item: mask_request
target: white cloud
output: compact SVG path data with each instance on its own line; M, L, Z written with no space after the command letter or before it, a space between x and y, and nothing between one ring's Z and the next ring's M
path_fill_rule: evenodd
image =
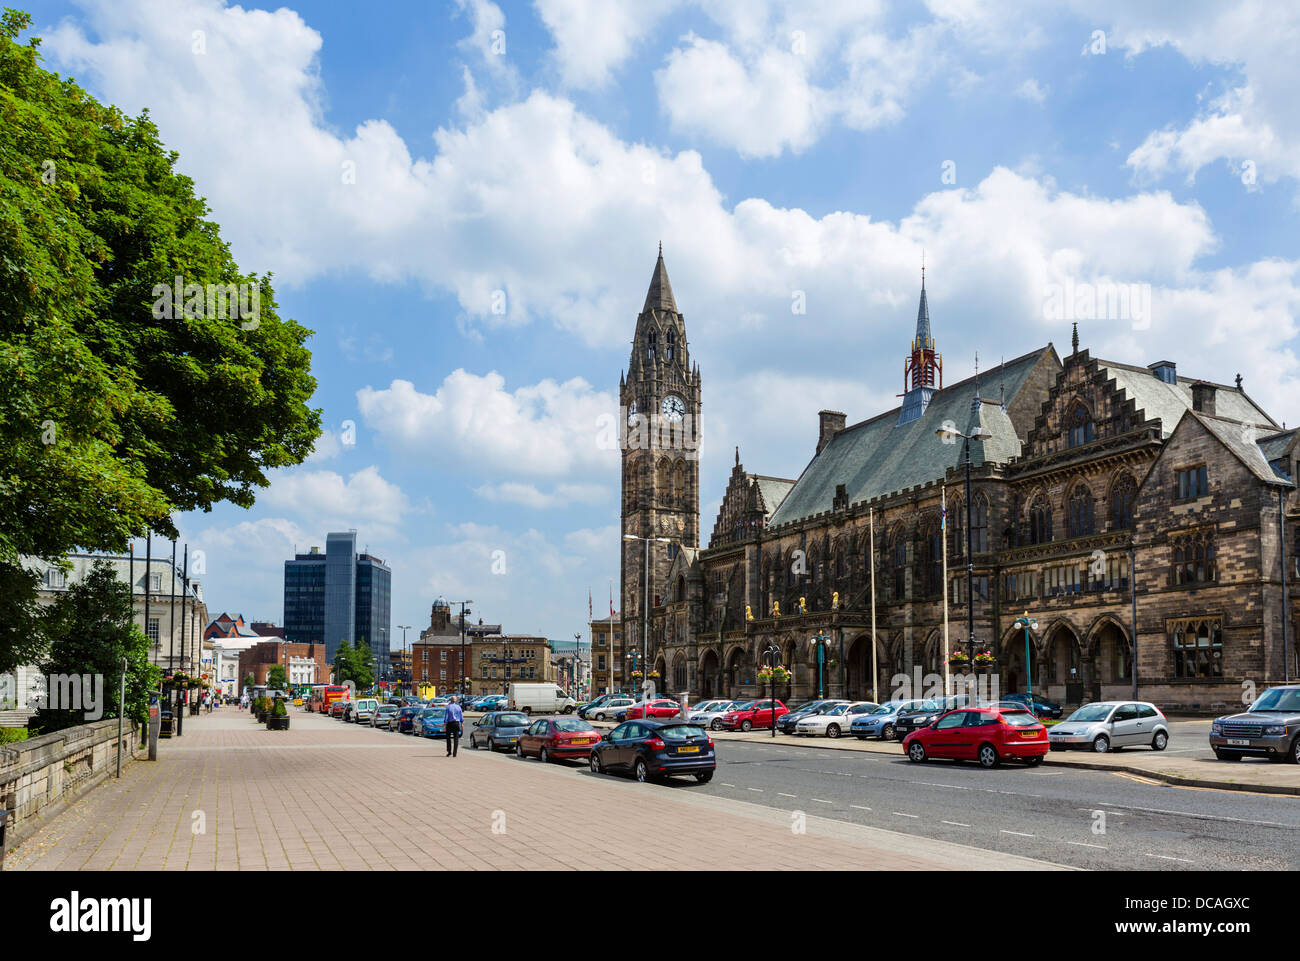
M610 488L594 484L559 484L551 493L544 493L534 485L517 482L504 482L496 484L483 485L474 490L477 495L489 501L519 504L531 508L549 508L591 504L606 500L610 493Z
M411 509L410 501L399 487L385 480L376 466L369 466L345 478L336 472L299 470L280 474L272 479L270 487L260 495L260 501L268 507L280 511L293 511L308 519L312 530L343 529L365 526L373 533L394 534L400 530L404 518Z
M557 42L553 57L565 85L577 88L597 88L607 84L613 70L623 63L656 25L678 5L676 0L604 0L594 3L583 0L534 0L538 14Z
M1045 102L1048 91L1046 87L1040 85L1037 80L1033 78L1026 79L1017 90L1017 95L1026 100L1034 103L1041 104Z
M578 469L612 471L618 464L617 435L609 430L616 423L618 400L607 393L596 391L581 377L560 383L549 379L508 392L503 376L495 372L480 376L458 369L447 376L434 394L421 393L410 381L396 380L385 390L366 387L357 392L358 406L367 425L395 449L418 449L437 464L452 456L461 474L506 472L534 476L564 476Z

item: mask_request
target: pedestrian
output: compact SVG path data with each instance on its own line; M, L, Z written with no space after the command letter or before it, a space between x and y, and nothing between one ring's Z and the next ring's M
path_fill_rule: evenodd
M446 709L446 725L445 730L447 742L447 756L457 756L459 739L461 735L463 717L463 713L456 697L453 697Z

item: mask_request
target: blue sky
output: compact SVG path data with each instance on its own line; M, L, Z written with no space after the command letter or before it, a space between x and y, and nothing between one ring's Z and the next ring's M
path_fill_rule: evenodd
M633 328L660 241L704 387L701 529L707 541L737 444L747 469L794 478L813 454L819 408L843 409L853 423L896 404L925 251L933 328L950 380L1047 343L1068 348L1069 325L1044 311L1045 292L1069 284L1150 286L1151 318L1090 316L1079 325L1082 343L1100 357L1142 364L1170 357L1184 373L1228 383L1240 371L1247 391L1280 421L1298 422L1296 318L1300 310L1300 114L1293 105L1300 12L1281 4L1073 2L1054 4L953 0L893 4L847 0L502 1L305 3L269 10L205 0L85 0L31 6L48 65L131 112L148 107L246 270L274 271L282 312L309 327L326 433L309 463L278 474L251 511L225 507L180 519L188 543L204 552L209 607L280 621L282 560L345 527L393 566L393 623L426 626L433 597L474 598L485 620L560 639L584 629L589 587L599 614L618 575L618 456L598 443L600 416L612 416Z

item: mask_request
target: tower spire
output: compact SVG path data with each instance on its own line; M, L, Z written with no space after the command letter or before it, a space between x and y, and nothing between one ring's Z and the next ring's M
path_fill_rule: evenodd
M921 387L942 388L942 363L935 351L935 343L932 333L925 280L924 251L921 272L921 287L915 332L909 357L905 363L905 392Z

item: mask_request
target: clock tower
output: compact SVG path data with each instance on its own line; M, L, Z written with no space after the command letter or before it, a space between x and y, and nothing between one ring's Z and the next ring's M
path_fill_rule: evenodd
M680 548L699 545L699 509L700 373L691 365L684 320L676 305L663 257L661 245L644 304L636 324L628 370L620 379L620 400L625 427L622 448L622 535L667 539L650 541L649 598L652 607L669 599L668 571ZM622 540L620 591L625 650L641 650L646 595L646 544L639 540ZM650 631L651 667L657 641ZM624 672L622 686L630 686Z

